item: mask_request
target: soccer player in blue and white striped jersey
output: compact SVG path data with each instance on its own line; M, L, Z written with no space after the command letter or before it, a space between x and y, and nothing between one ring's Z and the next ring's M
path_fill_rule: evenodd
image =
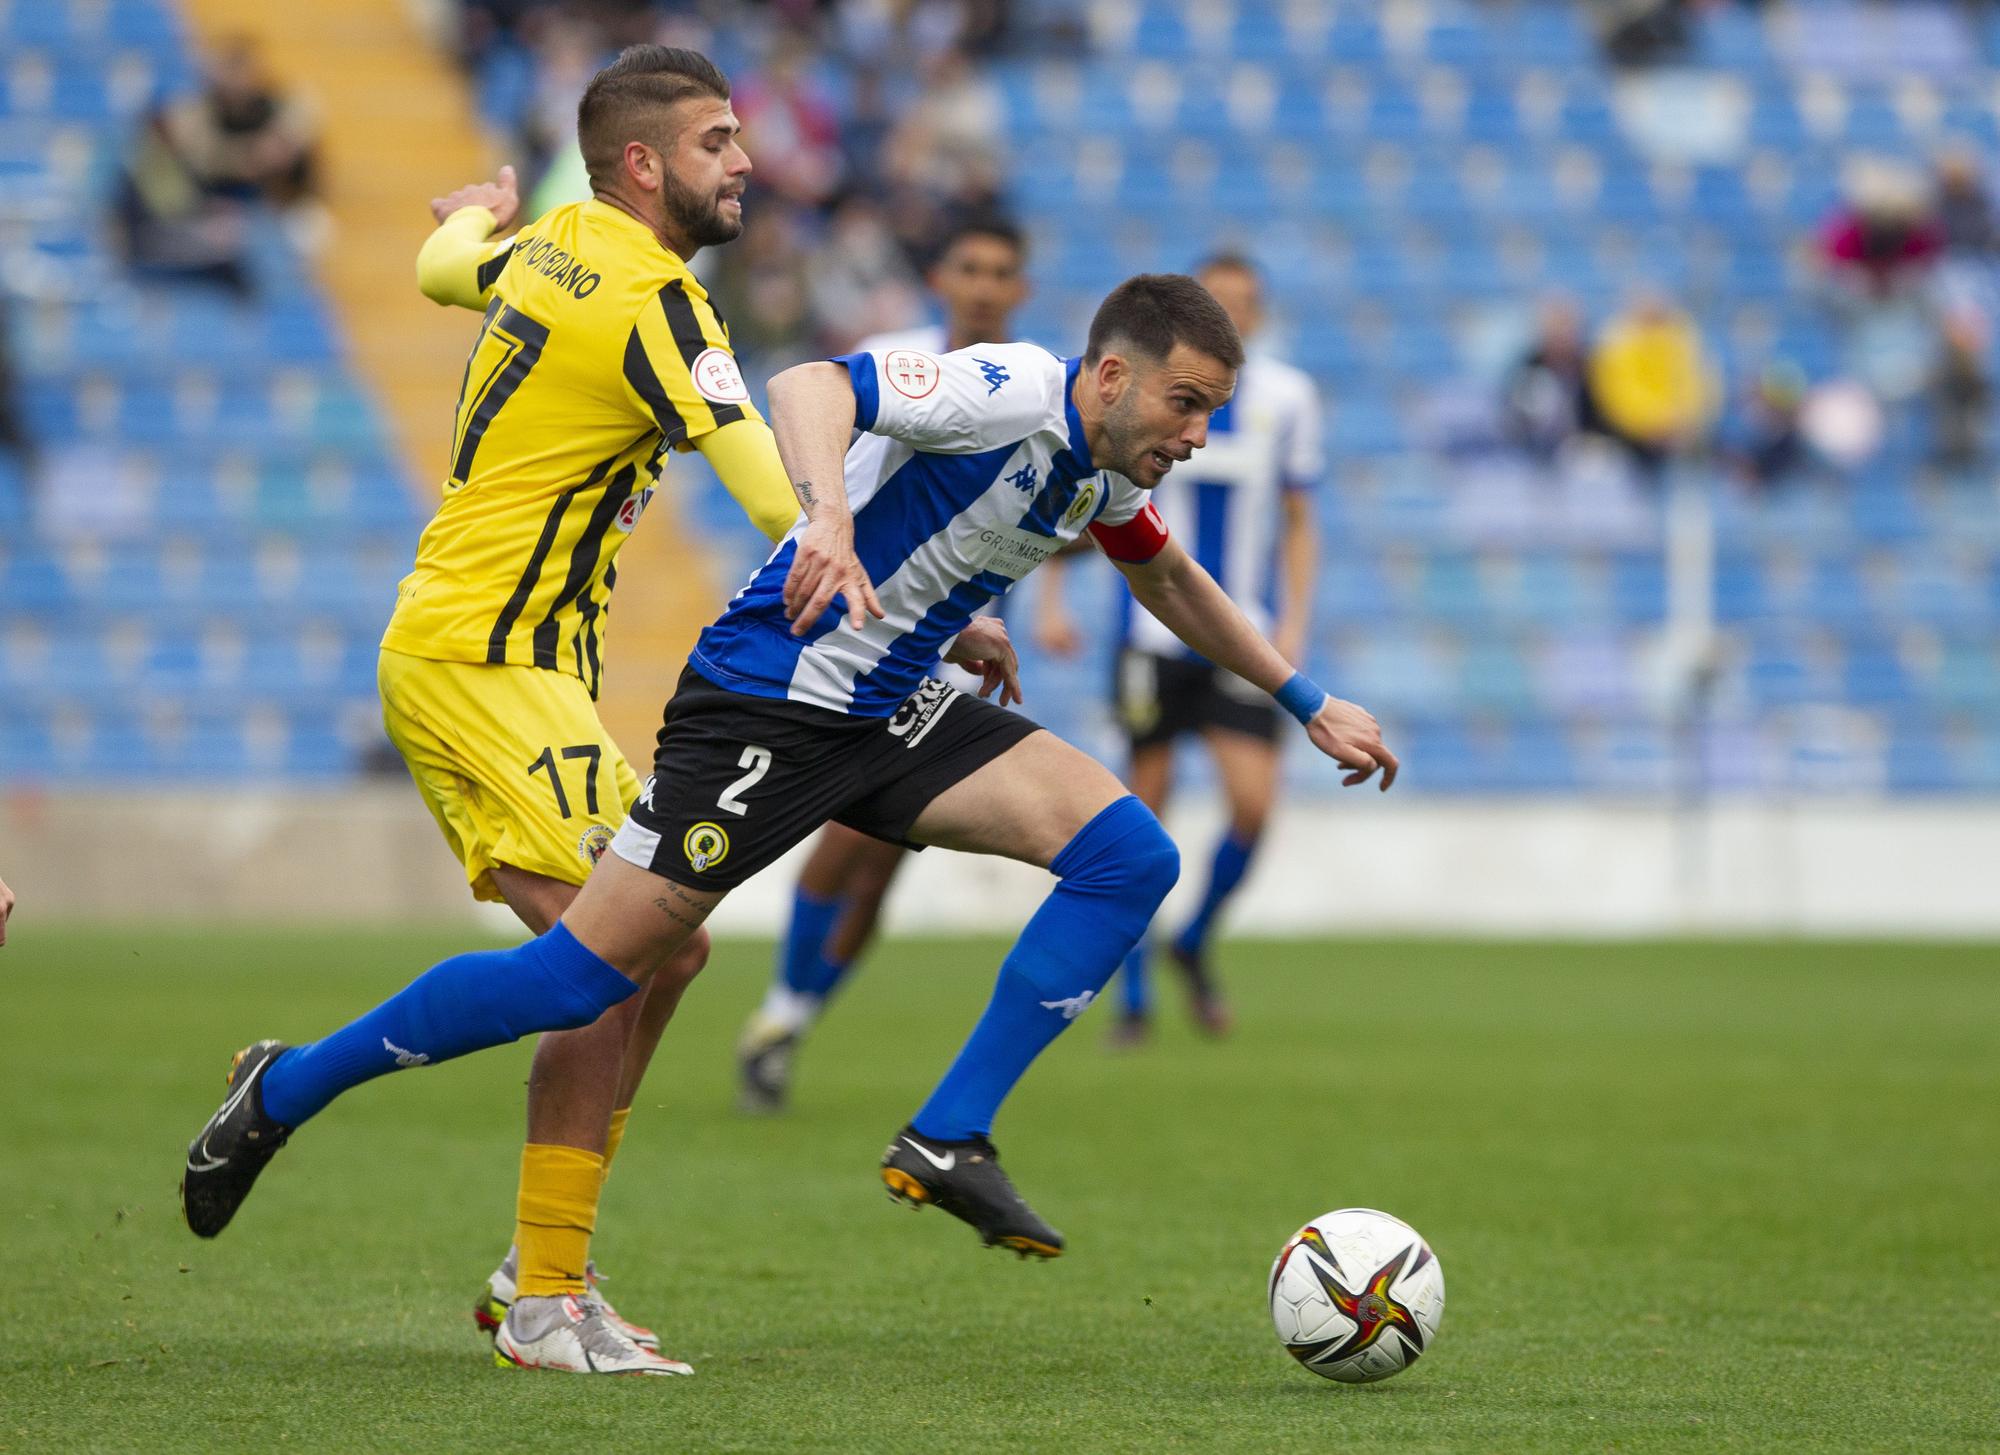
M749 1017L738 1039L739 1109L756 1113L777 1112L786 1104L796 1051L836 990L845 982L876 932L884 902L908 851L834 822L821 831L802 866L785 929L779 938L772 982L762 1003ZM863 339L855 351L880 354L907 349L935 355L1014 340L1013 316L1029 294L1026 239L1016 223L1002 216L974 214L958 222L947 235L925 278L943 313L939 322ZM938 675L962 691L978 692L980 682L960 668L945 664Z
M971 1224L988 1244L1043 1258L1060 1254L1064 1239L1014 1190L988 1135L1000 1105L1034 1060L1099 994L1175 882L1179 854L1152 813L1100 764L1020 716L932 677L940 657L979 666L988 692L1019 696L1004 626L973 614L1086 529L1122 570L1140 602L1196 651L1274 696L1355 785L1397 771L1374 718L1298 674L1166 529L1147 494L1206 442L1210 415L1231 397L1243 356L1236 329L1214 298L1187 276L1141 275L1115 289L1095 315L1084 356L1064 361L1026 344L979 347L939 357L911 349L798 366L771 382L774 433L805 517L699 641L666 713L652 778L590 880L556 926L527 945L447 959L370 1013L309 1046L260 1045L259 1076L245 1079L196 1140L217 1160L246 1159L234 1202L294 1130L266 1111L267 1093L306 1119L353 1085L406 1066L433 1064L535 1031L586 1023L639 991L734 887L830 820L898 841L1006 856L1049 869L1058 881L1002 963L993 996L957 1059L884 1155L879 1173L892 1195L918 1206L933 1204Z

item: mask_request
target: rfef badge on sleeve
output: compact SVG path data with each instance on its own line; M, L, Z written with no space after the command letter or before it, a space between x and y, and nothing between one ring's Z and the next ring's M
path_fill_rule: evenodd
M898 349L883 355L883 371L890 385L899 393L911 399L924 399L936 389L940 376L939 362L930 355L916 350Z

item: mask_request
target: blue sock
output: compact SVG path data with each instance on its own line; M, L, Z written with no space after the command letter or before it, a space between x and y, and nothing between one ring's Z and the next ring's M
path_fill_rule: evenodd
M1002 964L993 997L957 1059L912 1123L918 1134L948 1142L986 1134L1002 1101L1034 1060L1097 995L1144 931L1178 875L1179 853L1151 811L1129 794L1101 811L1066 845L1050 867L1061 881L1037 911Z
M842 901L837 897L823 899L813 895L802 886L795 893L792 914L781 950L778 978L793 992L824 999L840 980L847 966L827 960L824 949L842 911Z
M560 922L541 937L512 948L465 953L439 963L375 1009L322 1039L286 1050L264 1074L261 1091L266 1112L285 1126L297 1127L351 1087L400 1068L432 1064L517 1039L532 1032L585 1026L636 991L636 985L577 941Z
M1205 893L1194 916L1176 937L1174 944L1185 953L1198 954L1204 948L1218 914L1226 901L1242 882L1258 843L1256 836L1242 837L1232 832L1225 835L1216 848Z
M1123 961L1121 983L1123 1011L1129 1018L1143 1018L1150 1014L1151 1004L1150 965L1151 944L1144 933Z

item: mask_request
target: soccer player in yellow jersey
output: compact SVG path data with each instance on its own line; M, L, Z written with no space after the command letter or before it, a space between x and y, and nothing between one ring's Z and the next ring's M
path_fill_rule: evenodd
M420 286L435 301L485 310L464 376L441 505L424 534L382 643L380 685L387 728L480 900L502 899L538 934L558 920L640 792L637 778L595 714L617 552L645 508L666 450L700 449L754 523L775 540L790 530L799 508L767 427L750 402L722 325L686 263L700 248L729 242L743 229L741 197L749 171L723 74L696 53L649 45L630 49L594 78L579 104L579 138L594 197L551 211L500 242L519 205L511 171L432 203L440 224L419 255ZM641 1076L682 991L707 958L705 940L678 957L671 973L587 1028L544 1034L531 1073L514 1247L490 1281L476 1314L518 1363L595 1372L686 1372L659 1354L651 1332L621 1319L596 1293L588 1253L600 1192Z

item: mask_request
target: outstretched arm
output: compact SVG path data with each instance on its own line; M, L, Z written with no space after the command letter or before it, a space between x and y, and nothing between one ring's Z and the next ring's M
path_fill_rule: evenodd
M1141 562L1114 559L1141 604L1196 652L1272 695L1302 722L1315 746L1351 771L1343 781L1350 786L1367 781L1380 767L1384 791L1393 783L1400 765L1382 743L1379 723L1365 710L1325 694L1301 675L1256 628L1207 572L1171 538L1151 558Z
M492 241L493 235L507 230L520 211L515 169L504 165L493 182L466 185L445 197L432 198L430 206L438 226L419 252L417 264L419 289L435 303L481 310L513 244Z
M878 618L885 616L873 587L854 550L854 526L845 488L844 459L857 412L849 371L840 364L817 362L795 366L772 378L767 389L777 449L806 520L784 588L784 602L795 634L804 635L838 595L842 597L849 622L857 631L865 625L864 612Z

